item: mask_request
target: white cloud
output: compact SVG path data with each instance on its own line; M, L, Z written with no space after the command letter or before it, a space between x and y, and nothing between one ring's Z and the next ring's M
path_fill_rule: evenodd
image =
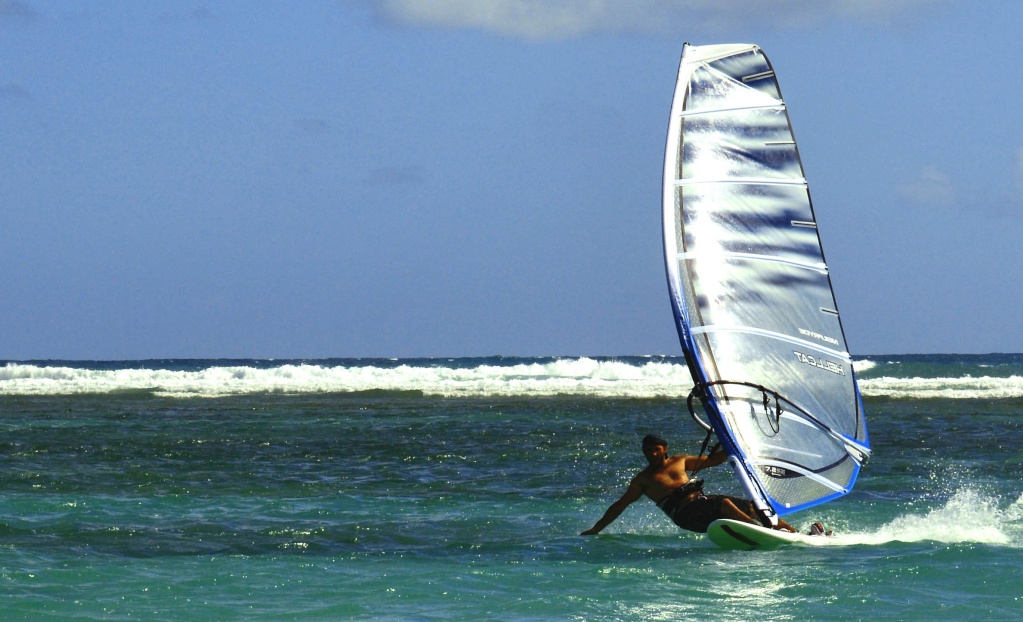
M948 176L933 166L925 166L916 177L898 186L897 191L899 195L915 203L932 206L941 206L950 205L955 199L955 190L951 180Z
M790 27L810 27L828 21L868 21L886 23L917 10L945 4L947 0L583 0L369 0L385 18L407 25L491 31L508 36L530 39L563 39L597 32L654 34L677 32L681 27L719 29L734 28L741 25L761 25L765 23Z

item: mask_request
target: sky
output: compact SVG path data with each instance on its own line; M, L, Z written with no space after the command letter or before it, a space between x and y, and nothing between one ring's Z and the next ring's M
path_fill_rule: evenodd
M664 274L660 219L661 173L668 115L682 44L753 43L762 46L777 71L802 157L851 354L1022 352L1023 343L1023 41L1023 3L1012 0L556 0L112 1L0 0L0 360L75 359L680 355Z

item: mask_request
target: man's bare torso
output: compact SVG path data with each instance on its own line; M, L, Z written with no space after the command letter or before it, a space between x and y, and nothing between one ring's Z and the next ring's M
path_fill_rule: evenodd
M644 494L655 502L659 502L678 488L689 482L689 478L686 469L686 455L677 455L668 458L663 465L657 466L651 465L636 475L634 481L641 486Z

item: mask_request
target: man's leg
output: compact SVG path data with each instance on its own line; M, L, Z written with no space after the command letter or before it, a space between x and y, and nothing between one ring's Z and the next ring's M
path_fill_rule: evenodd
M723 516L727 518L756 525L761 525L761 522L742 510L735 504L731 498L725 497L722 501L721 507ZM795 532L794 528L779 517L778 525L774 528L790 532ZM749 505L749 509L753 510L751 502L745 502L744 505Z
M721 500L721 510L723 517L759 526L760 522L744 512L729 498L726 497Z

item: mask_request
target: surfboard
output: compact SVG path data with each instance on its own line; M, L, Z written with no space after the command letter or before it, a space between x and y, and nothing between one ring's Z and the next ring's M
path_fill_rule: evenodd
M728 519L717 519L708 528L707 535L719 547L730 550L770 550L788 546L821 546L829 543L830 537L821 535L815 536L765 528L761 526Z

